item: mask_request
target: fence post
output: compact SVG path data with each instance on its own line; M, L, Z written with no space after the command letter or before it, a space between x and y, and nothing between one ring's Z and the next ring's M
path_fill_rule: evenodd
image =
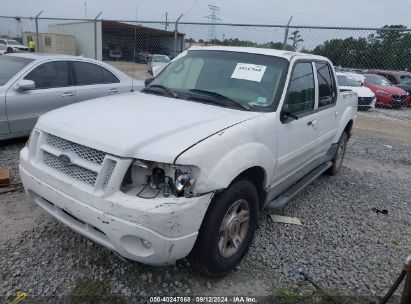
M97 59L97 19L99 18L102 13L101 11L94 19L94 59L98 60Z
M293 16L291 16L288 23L287 24L285 30L285 32L283 44L283 50L287 49L286 48L288 38L289 30L289 26L293 18Z
M35 17L35 25L36 37L36 41L35 50L36 48L38 53L40 50L39 41L38 24L38 17L43 13L43 9L42 11L38 13ZM24 45L24 40L23 43Z
M181 14L178 19L177 19L175 23L174 40L174 48L173 57L176 57L177 52L177 48L178 32L178 24L179 20L183 17L183 14Z

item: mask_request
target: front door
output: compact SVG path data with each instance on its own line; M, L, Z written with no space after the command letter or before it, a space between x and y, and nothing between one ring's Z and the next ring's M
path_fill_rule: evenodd
M51 61L40 65L21 78L34 81L36 89L24 91L17 90L15 85L9 88L6 95L6 101L7 113L11 134L20 133L27 133L31 131L36 123L39 116L51 110L71 104L75 102L75 88L70 83L67 61Z
M316 104L316 95L313 63L309 62L300 62L295 65L291 75L290 81L284 104L288 105L289 111L298 117L298 119L289 118L285 121L279 124L278 132L277 155L277 164L274 176L275 182L273 186L283 183L296 175L295 173L301 170L315 158L318 150L316 144L318 132L318 125L317 116L315 112Z

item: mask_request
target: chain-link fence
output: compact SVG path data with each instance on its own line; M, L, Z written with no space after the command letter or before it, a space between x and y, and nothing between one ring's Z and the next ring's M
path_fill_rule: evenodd
M401 26L385 26L381 28L355 28L267 25L201 23L180 22L86 19L0 17L0 36L7 39L13 38L27 46L31 40L35 43L35 51L40 52L79 55L105 61L136 79L144 79L159 72L169 59L194 45L219 45L260 47L303 52L326 56L333 62L338 72L340 85L345 89L359 90L359 99L360 109L367 110L375 105L377 109L366 112L360 112L358 125L370 134L387 133L389 138L399 138L403 140L411 140L411 111L409 107L411 103L411 43L411 30ZM2 46L0 37L0 52L10 51L7 46ZM400 130L398 135L391 134L389 130Z

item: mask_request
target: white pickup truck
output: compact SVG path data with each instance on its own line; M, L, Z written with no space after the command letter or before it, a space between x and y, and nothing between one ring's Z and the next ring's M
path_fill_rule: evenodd
M28 197L64 224L125 258L153 265L166 265L188 256L196 269L211 276L222 276L240 262L250 244L257 226L259 215L264 208L274 209L283 206L297 193L322 173L336 174L341 166L357 109L357 95L352 92L340 92L331 62L324 57L270 49L224 47L191 48L182 53L167 66L156 78L147 80L145 89L139 92L107 97L72 105L47 113L40 118L20 156L20 175Z

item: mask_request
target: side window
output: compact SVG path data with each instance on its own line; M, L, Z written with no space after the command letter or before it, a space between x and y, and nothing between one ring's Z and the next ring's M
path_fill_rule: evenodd
M102 70L100 66L93 64L85 62L78 62L74 61L73 63L74 71L77 83L78 86L85 85L100 84L104 83L103 78Z
M30 72L24 79L35 81L35 89L46 89L51 88L66 87L70 85L69 80L68 63L65 61L55 61L42 64Z
M105 68L101 68L102 72L103 79L104 83L108 84L109 83L118 83L120 82L118 78L112 73L106 69Z
M0 44L5 45L6 44L4 40L0 40Z
M311 63L305 62L307 63L299 63L295 66L291 76L290 84L288 90L285 101L285 104L288 104L290 112L294 114L299 114L310 111L314 109L315 101L315 89L313 69Z
M334 103L336 95L334 83L329 65L326 63L316 63L316 67L318 80L319 92L319 102L318 107L320 108Z

